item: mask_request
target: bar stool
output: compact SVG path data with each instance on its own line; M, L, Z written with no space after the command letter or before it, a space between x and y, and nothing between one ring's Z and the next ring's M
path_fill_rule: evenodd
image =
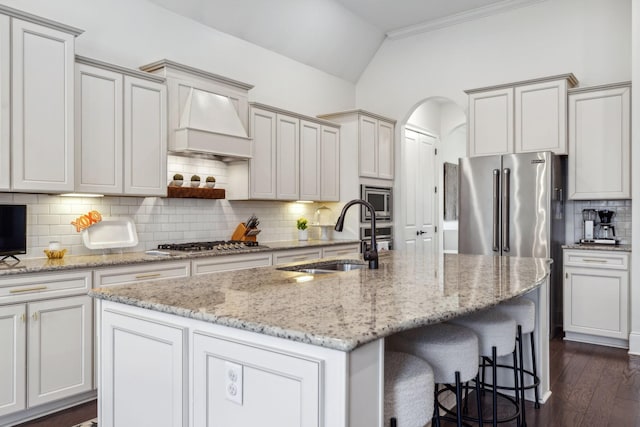
M520 413L518 381L515 346L516 322L505 314L495 310L486 310L453 319L450 323L471 329L477 335L479 342L479 352L483 367L482 383L483 389L487 389L484 374L484 368L489 365L492 369L492 381L491 385L492 397L492 417L491 422L494 427L499 423L515 420L520 427ZM497 368L500 367L497 362L498 357L509 355L513 355L513 364L515 398L499 393L497 381ZM497 403L498 395L512 403L515 409L514 414L498 420L497 411Z
M477 419L462 415L462 384L475 379L476 396L480 425L482 427L482 413L480 391L478 376L478 339L472 331L463 327L445 323L427 326L400 333L389 338L387 342L390 348L417 356L426 361L433 368L434 381L436 385L434 389L434 408L432 424L439 427L441 418L456 422L458 427L463 426L463 420L474 421ZM451 411L439 403L439 395L446 390L455 391L456 401L456 419L446 416L440 417L440 409L444 409L447 414L454 415ZM440 389L439 385L444 385L444 389Z
M514 319L517 325L517 331L516 338L519 366L521 399L522 403L521 408L523 425L526 425L525 403L525 390L533 389L535 396L535 408L539 409L539 389L540 379L537 374L534 336L536 312L535 303L527 298L517 298L499 304L495 309ZM529 334L531 347L532 370L527 370L524 368L523 351L523 335ZM530 384L525 385L524 379L525 373Z
M391 351L386 351L384 358L384 421L390 420L390 427L423 427L430 421L433 410L433 398L434 378L432 369L427 362L415 356L409 354Z

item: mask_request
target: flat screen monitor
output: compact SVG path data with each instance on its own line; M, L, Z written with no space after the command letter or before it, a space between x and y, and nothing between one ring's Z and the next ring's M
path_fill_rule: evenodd
M0 204L0 256L3 259L10 257L17 259L14 255L21 254L26 254L26 232L27 212L26 205L4 205Z

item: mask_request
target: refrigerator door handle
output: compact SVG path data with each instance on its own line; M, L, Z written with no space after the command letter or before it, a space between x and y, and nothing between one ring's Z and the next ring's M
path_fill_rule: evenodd
M502 211L503 215L503 222L502 223L503 229L502 240L503 252L510 252L510 238L509 234L510 214L510 172L511 172L509 168L504 168L503 173L503 207Z
M493 242L492 248L494 252L498 252L500 250L499 235L499 221L500 199L500 169L493 169L493 218L492 223L493 227L492 230Z

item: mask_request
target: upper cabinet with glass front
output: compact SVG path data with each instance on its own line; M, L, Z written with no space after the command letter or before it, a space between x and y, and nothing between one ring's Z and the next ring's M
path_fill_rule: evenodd
M575 86L578 82L573 73L545 78L466 91L469 97L468 156L476 156L545 151L551 151L557 154L567 154L567 90Z

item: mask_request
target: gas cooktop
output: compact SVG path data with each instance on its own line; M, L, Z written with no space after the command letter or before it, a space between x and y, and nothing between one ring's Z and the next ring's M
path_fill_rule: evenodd
M171 250L183 252L223 251L229 251L229 252L241 250L251 247L268 248L267 246L261 245L257 242L251 241L242 241L231 240L227 241L219 241L197 242L180 243L158 244L158 250Z

